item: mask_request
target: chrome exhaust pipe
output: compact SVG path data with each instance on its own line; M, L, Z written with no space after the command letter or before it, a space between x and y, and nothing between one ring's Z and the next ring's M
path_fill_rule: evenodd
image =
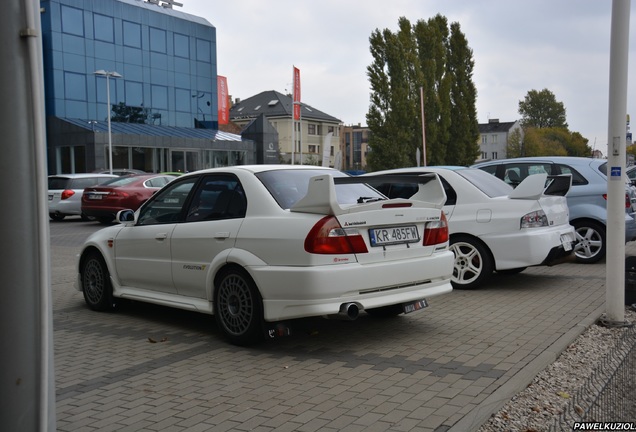
M348 320L352 321L358 318L361 307L358 303L351 302L347 303L340 304L339 312L336 314L322 316L325 318L330 319Z

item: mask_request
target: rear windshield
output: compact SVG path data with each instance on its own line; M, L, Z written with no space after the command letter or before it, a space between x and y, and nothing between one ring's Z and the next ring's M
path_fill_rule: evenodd
M500 196L506 196L510 194L513 189L512 187L500 179L480 169L461 169L454 171L463 177L488 196L492 198Z
M272 195L279 205L284 209L289 209L307 194L309 180L313 177L328 174L334 177L347 177L349 176L339 171L313 170L301 169L303 170L277 170L258 173L256 175ZM384 199L385 197L377 191L364 184L344 184L335 186L338 203L342 205L347 204L356 204L360 198L371 199Z
M103 183L102 184L102 185L106 186L123 186L131 183L138 180L139 179L135 176L126 176L122 177L117 177Z
M111 179L111 177L83 177L77 178L55 177L48 177L48 190L63 190L67 189L80 190L96 185L101 184Z

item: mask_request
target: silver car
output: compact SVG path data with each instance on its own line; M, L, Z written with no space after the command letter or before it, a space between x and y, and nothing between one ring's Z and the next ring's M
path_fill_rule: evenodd
M529 175L544 172L550 175L572 174L572 186L566 197L570 211L570 224L576 228L577 242L574 250L577 261L581 263L595 263L605 256L606 249L607 205L607 160L581 157L543 156L495 160L479 163L472 166L483 170L498 177L514 187ZM625 242L636 240L636 192L625 175Z
M84 221L90 219L81 213L81 199L85 188L100 184L112 178L119 177L116 175L93 173L87 174L64 174L52 175L48 177L48 207L50 220L61 221L67 216L81 216Z

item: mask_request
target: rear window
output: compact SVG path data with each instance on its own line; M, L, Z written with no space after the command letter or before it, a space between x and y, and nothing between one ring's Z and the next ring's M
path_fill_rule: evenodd
M110 177L93 177L89 178L78 178L72 179L71 184L71 188L76 190L80 189L84 189L95 185L99 185L111 179Z
M313 177L328 174L334 177L349 177L340 171L314 170L304 170L279 170L257 173L256 176L261 181L277 202L284 209L289 209L307 194L309 180ZM344 184L335 186L338 204L356 204L361 197L372 199L377 198L381 199L385 198L382 194L364 184Z
M485 194L490 197L506 196L510 194L513 188L502 180L480 169L462 169L454 171L459 175L462 176Z
M51 190L62 190L67 189L67 185L69 184L70 180L69 178L59 177L49 177L48 180L48 189Z
M139 179L135 176L127 176L123 177L119 177L111 179L103 183L102 184L102 185L106 186L122 186L127 185L138 180Z

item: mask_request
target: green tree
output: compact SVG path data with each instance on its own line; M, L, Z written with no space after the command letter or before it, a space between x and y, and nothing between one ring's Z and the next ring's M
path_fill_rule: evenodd
M370 108L367 114L367 124L371 131L370 144L372 150L368 156L367 162L371 169L395 168L414 165L417 140L415 132L418 119L417 108L413 101L415 85L421 78L412 36L410 23L404 17L399 20L399 31L396 35L387 29L381 32L377 30L371 34L370 43L373 62L367 69L370 82L373 89Z
M517 136L512 134L509 140L507 149L509 157L526 156L579 156L586 157L590 156L592 150L587 144L588 140L584 138L577 132L571 132L565 128L539 128L529 127L524 130L523 142L521 148L517 144Z
M450 90L451 84L450 75L446 73L448 37L449 36L448 23L446 18L438 14L427 21L419 20L414 27L414 31L418 52L418 59L423 74L422 90L424 97L424 107L427 165L439 165L444 164L450 135L451 115Z
M544 89L540 91L534 90L530 90L525 97L523 101L519 101L518 113L522 116L521 122L523 127L546 128L568 128L566 121L566 110L562 102L558 102L554 94L549 89Z
M372 133L369 144L371 149L367 160L370 170L395 168L414 165L416 152L422 145L420 88L424 94L424 108L426 136L427 165L438 165L447 163L466 164L474 162L478 153L477 141L478 133L475 104L476 92L472 79L473 67L472 53L458 24L454 23L450 28L445 17L438 15L426 21L419 20L414 27L406 18L399 18L399 32L374 30L370 38L370 49L373 59L367 70L371 88L371 100L366 122Z
M450 92L452 108L451 115L450 139L447 148L446 163L458 165L470 165L480 156L480 150L478 142L479 136L479 131L476 108L476 89L472 79L474 67L473 54L464 35L461 31L459 23L452 23L451 28L451 34L449 43L447 72L453 78Z

